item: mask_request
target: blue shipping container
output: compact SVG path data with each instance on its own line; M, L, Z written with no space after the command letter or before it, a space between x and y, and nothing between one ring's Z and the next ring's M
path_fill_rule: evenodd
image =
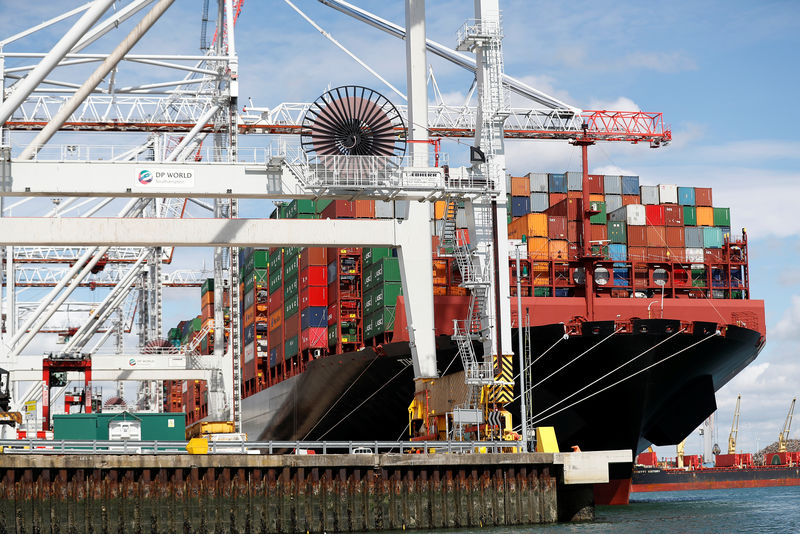
M549 191L551 193L567 193L567 179L566 174L562 173L548 173Z
M695 189L692 187L678 187L678 201L680 205L689 206L695 206Z
M556 288L555 291L555 296L558 297L569 297L570 288Z
M321 307L309 307L301 310L301 329L304 330L311 327L327 327L327 307Z
M244 329L244 342L246 345L252 343L255 339L255 324L248 325Z
M622 176L622 195L639 195L639 176Z
M274 367L277 363L277 350L276 348L272 348L269 352L269 362L270 367Z
M512 197L511 205L512 217L520 217L525 215L530 212L530 196L518 197Z
M613 268L613 286L630 286L630 281L629 270L626 268Z
M723 244L723 238L722 229L718 227L702 227L703 233L704 248L722 248Z
M627 261L627 246L623 244L609 244L608 247L608 251L609 259L616 261Z

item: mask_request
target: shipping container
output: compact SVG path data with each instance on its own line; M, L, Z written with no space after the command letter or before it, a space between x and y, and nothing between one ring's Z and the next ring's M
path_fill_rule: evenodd
M312 266L327 266L326 250L328 249L321 247L309 247L303 249L300 254L300 268L305 269Z
M695 206L695 188L691 187L678 187L678 203L684 206Z
M684 226L696 226L697 224L696 208L692 206L683 206L683 214Z
M284 286L284 299L297 294L299 290L299 280L295 275L286 279Z
M556 216L547 216L546 221L547 236L551 239L564 240L568 239L567 230L567 221L566 217ZM536 215L534 213L528 216Z
M352 201L340 200L335 200L320 212L320 219L330 219L351 218L355 218L355 205Z
M678 204L678 195L677 186L672 184L658 184L659 198L659 202L662 204Z
M627 250L627 246L624 244L619 244L613 243L608 245L608 258L614 261L628 261Z
M672 204L663 206L664 216L664 221L666 226L684 226L683 213L684 207L679 205L670 205Z
M665 228L658 226L646 226L647 238L647 247L662 247L666 245L665 234Z
M629 247L647 247L647 227L637 225L635 226L627 225L626 230L627 238Z
M628 261L647 261L647 251L646 247L642 246L628 246L627 251L628 257Z
M582 191L583 176L582 172L571 171L566 173L567 175L567 179L568 191Z
M314 328L323 326L327 326L327 306L311 306L301 310L301 330L304 330L308 328Z
M659 190L658 186L640 186L640 193L641 203L645 205L655 205L659 204Z
M639 204L630 204L608 213L608 220L625 222L629 226L644 226L646 223L646 207Z
M529 196L520 197L518 196L511 196L511 211L512 217L520 217L530 212L530 200Z
M526 176L516 177L518 176L511 176L511 185L510 194L513 196L517 196L521 197L525 196L529 196L531 191L530 187L529 178Z
M712 207L698 206L696 209L696 217L698 226L714 226L714 211Z
M549 259L554 260L568 260L568 242L565 240L549 240Z
M608 238L610 243L617 244L627 244L626 223L622 221L612 221L608 223Z
M548 177L547 173L528 173L529 184L531 193L548 193Z
M379 219L389 219L394 218L394 201L375 200L375 217Z
M284 302L284 319L288 321L289 318L293 316L298 312L299 308L299 297L298 293L288 297L285 297Z
M550 194L557 193L566 193L568 189L567 188L567 181L566 174L560 173L548 173L548 180L549 186L548 190Z
M713 218L714 226L723 227L730 227L730 208L713 208Z
M522 239L523 236L530 237L548 237L548 216L543 213L531 213L516 219L512 223L507 226L508 230L508 237L511 239Z
M685 244L687 248L704 248L704 228L700 227L685 227Z
M590 241L595 242L604 241L608 241L608 229L606 224L591 224L590 227L591 236Z
M375 206L373 200L355 200L355 214L356 218L366 218L370 219L375 218Z
M713 206L712 199L712 188L699 188L695 187L695 206L711 207Z
M553 206L567 199L568 197L566 193L550 193L549 198L550 205Z
M310 327L301 331L299 341L300 339L300 350L317 349L327 347L327 326L322 327Z
M672 248L685 249L685 227L669 226L665 228L665 238L667 247Z
M549 201L549 197L548 193L536 192L532 192L529 197L530 208L530 212L535 213L543 212L547 210L550 206Z
M607 195L611 194L616 195L622 195L622 177L617 175L604 175L604 185L603 192Z
M594 224L601 225L605 226L607 222L606 206L605 202L599 202L595 201L590 203L590 209L593 211L598 212L590 217L590 221L594 226Z
M284 358L289 359L294 356L297 355L299 346L298 341L298 336L296 335L290 337L286 339L284 347Z
M593 175L589 174L587 180L587 185L586 183L588 193L593 194L600 194L604 193L604 175Z
M640 196L638 194L634 195L623 195L622 198L622 202L623 206L625 206L633 204L641 204L641 200Z
M615 211L615 210L619 209L623 206L622 197L621 195L616 195L610 194L605 196L606 208L607 212Z
M313 265L301 270L299 278L299 283L301 287L312 286L327 286L327 265Z
M646 205L645 208L646 224L656 226L664 226L665 222L664 213L664 205Z
M640 192L640 185L638 176L622 176L622 195L627 195L638 196Z
M399 262L399 258L382 258L373 264L375 267L373 284L376 285L386 282L400 282L401 280Z
M549 259L549 248L548 239L545 237L534 237L527 240L528 252L529 258L533 260L545 260Z
M716 248L721 248L723 245L723 237L721 228L713 227L703 227L703 245L705 249Z
M375 309L382 307L395 307L398 296L402 295L402 285L398 282L387 282L375 286L373 290L374 308Z

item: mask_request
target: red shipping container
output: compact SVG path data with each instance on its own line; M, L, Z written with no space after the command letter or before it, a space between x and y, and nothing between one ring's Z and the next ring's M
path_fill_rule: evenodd
M704 253L705 263L725 263L725 257L723 249L719 249L705 248Z
M327 304L330 305L337 303L339 298L339 294L340 294L338 281L334 281L334 283L328 285L327 298Z
M567 221L567 240L573 243L578 243L578 227L579 223L574 221Z
M288 318L284 318L283 329L285 333L285 339L298 335L300 330L300 324L301 314L298 312L292 316Z
M355 214L356 218L375 218L375 204L373 200L355 200Z
M627 250L628 260L631 261L647 261L647 248L642 246L628 246Z
M632 226L627 226L627 243L629 247L643 247L647 246L647 226L634 226L630 225Z
M641 204L640 200L641 200L639 195L622 195L622 200L623 206L624 206L632 204Z
M566 217L558 216L548 216L548 237L552 240L562 240L567 239L568 232L567 231L567 221Z
M545 212L548 216L557 216L566 217L568 221L578 221L582 220L582 215L581 211L582 201L581 199L570 198L549 207Z
M355 205L352 201L340 200L334 200L320 213L320 219L355 218Z
M666 257L666 247L647 247L647 262L660 262L665 261Z
M327 306L328 304L328 286L308 286L302 288L300 291L300 300L299 304L300 308Z
M553 206L567 199L567 194L565 193L550 193L549 198L549 202L550 206Z
M699 188L695 187L695 206L711 207L713 206L712 199L712 188Z
M304 248L300 254L300 268L304 269L310 266L327 266L327 259L326 248L318 247L311 247L309 248Z
M685 248L679 247L669 247L669 245L667 249L668 257L669 261L674 262L681 263L685 262Z
M568 200L565 200L554 205L550 204L552 205L544 212L549 216L555 216L568 217Z
M280 308L282 309L284 303L283 292L282 290L278 290L273 293L269 295L269 309L274 310Z
M582 199L582 191L568 191L567 194L568 199Z
M328 325L335 324L339 322L339 309L340 309L338 305L329 305L327 313L328 321Z
M678 227L672 226L667 226L665 230L666 243L668 247L673 248L678 248L683 249L685 246L685 231L683 226Z
M300 350L319 348L323 348L327 347L327 327L311 327L302 331L300 335Z
M651 225L664 226L665 223L664 218L664 205L645 205L646 215L646 224Z
M663 207L665 224L668 226L683 226L684 222L683 213L683 205L664 205Z
M578 260L581 256L581 249L578 244L574 242L570 242L567 247L568 249L568 260Z
M663 247L666 245L665 232L665 228L658 226L646 226L647 240L647 245L650 247Z
M591 194L604 194L604 175L596 175L590 174L585 185L587 190Z
M608 239L607 234L607 225L603 224L591 224L591 241L605 241Z
M314 265L300 271L300 287L313 286L327 286L327 265Z
M203 306L201 312L201 316L204 320L209 318L213 318L214 316L214 305L213 300L210 304Z

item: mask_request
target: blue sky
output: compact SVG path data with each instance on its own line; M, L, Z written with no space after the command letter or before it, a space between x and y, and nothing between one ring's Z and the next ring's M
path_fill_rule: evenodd
M760 358L718 394L720 443L725 443L737 392L743 394L739 443L746 452L775 441L792 397L800 392L800 365L796 356L800 344L800 222L795 204L800 192L800 145L794 136L800 114L794 104L800 77L796 60L799 2L679 1L656 3L595 1L553 2L533 0L500 0L504 18L505 71L582 109L638 109L662 112L673 133L674 143L659 150L617 143L600 145L589 150L591 172L638 174L646 184L667 183L714 187L715 205L732 208L733 228L747 227L750 242L752 296L766 300L769 342ZM247 0L237 29L242 103L251 97L257 106L271 107L280 102L312 101L330 85L363 84L389 95L390 91L316 32L282 1ZM297 5L401 90L405 87L404 43L355 21L312 0L296 0ZM179 0L137 48L136 52L194 53L199 41L200 1ZM514 142L507 145L509 172L579 170L579 152L563 142ZM473 17L471 0L428 0L428 36L454 48L456 31L466 19ZM16 2L0 2L0 35L9 35L82 2L47 0L20 9ZM470 85L470 75L436 57L428 57L446 99L459 102ZM354 3L400 25L404 19L403 1L361 0ZM33 43L14 45L8 50L43 50L60 35L53 30ZM108 51L127 30L123 29L92 49ZM263 203L247 203L246 213L266 215L269 208ZM455 157L463 157L465 146L450 142L443 145ZM167 309L166 322L178 320L181 307L176 304ZM203 252L187 251L186 264L197 263ZM692 437L687 448L695 451L700 442ZM262 143L264 138L248 138L243 144ZM671 448L659 452L671 456Z

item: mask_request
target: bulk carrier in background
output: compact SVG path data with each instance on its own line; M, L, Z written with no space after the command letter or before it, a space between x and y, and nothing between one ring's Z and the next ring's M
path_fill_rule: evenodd
M746 233L732 234L729 208L714 207L711 188L640 185L637 176L588 175L587 185L590 205L591 259L582 258L582 172L536 173L510 178L508 236L521 252L520 270L516 271L516 251L506 260L511 277L512 325L515 337L521 318L528 361L528 413L534 426L554 426L562 449L575 445L584 450L632 449L639 453L651 444L665 445L679 442L716 409L714 394L758 355L765 343L764 303L750 298ZM453 334L453 320L465 318L469 299L454 259L438 244L444 218L455 217L458 241L469 241L465 212L460 207L452 214L443 201L432 206L433 264L438 368L443 377L415 394L398 260L393 249L287 248L241 251L243 409L243 429L251 439L445 439L453 436L452 409L465 402L468 391ZM272 218L402 218L403 202L297 200L276 207ZM205 383L165 382L166 410L185 411L190 425L208 414ZM201 294L202 314L171 329L169 338L177 345L205 335L199 346L202 353L212 353L214 341L207 326L213 315L213 286L206 284ZM632 466L624 464L611 473L611 482L597 491L598 502L628 502ZM509 434L507 428L477 424L462 437ZM489 410L510 411L518 423L519 408L510 395ZM522 314L517 311L517 281L521 287ZM500 369L512 380L520 370ZM593 287L586 288L588 265Z

